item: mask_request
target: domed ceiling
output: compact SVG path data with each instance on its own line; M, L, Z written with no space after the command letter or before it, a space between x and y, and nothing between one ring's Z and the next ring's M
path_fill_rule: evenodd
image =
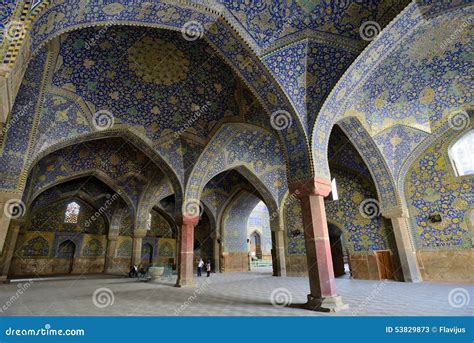
M231 69L222 62L204 41L194 42L185 41L180 33L149 28L129 27L113 27L107 29L106 34L97 39L101 29L87 29L73 32L61 38L58 61L52 81L53 86L67 90L76 94L97 111L104 110L111 112L116 121L142 127L150 139L155 140L169 133L180 133L184 131L191 133L202 139L206 139L216 122L224 117L240 116L241 110L237 104L238 97L251 95L237 80Z
M235 19L259 47L267 47L276 41L305 31L322 32L334 35L338 35L355 40L361 40L359 29L362 23L366 21L377 21L382 28L411 1L387 0L361 1L345 0L338 1L320 0L295 0L285 1L263 0L221 0Z

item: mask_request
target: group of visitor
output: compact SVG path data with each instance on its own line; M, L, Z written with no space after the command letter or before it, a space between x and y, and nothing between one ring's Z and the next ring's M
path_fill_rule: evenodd
M211 262L209 259L205 264L202 258L200 258L198 262L197 269L197 276L200 277L202 276L202 270L204 266L206 267L207 275L207 277L210 277L211 269Z

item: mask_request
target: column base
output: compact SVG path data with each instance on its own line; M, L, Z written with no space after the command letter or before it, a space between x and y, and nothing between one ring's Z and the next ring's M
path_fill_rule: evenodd
M342 296L335 296L318 298L314 297L310 294L308 296L308 301L305 305L305 308L310 310L322 312L337 312L348 309L349 305L342 302Z
M6 276L0 276L0 283L4 283L5 284L10 283L10 279Z
M175 287L181 288L182 287L190 286L194 286L194 282L192 278L191 280L187 280L179 281L179 279L175 285Z

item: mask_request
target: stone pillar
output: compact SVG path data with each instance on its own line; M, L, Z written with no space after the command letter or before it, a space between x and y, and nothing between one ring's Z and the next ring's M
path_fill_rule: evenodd
M105 260L104 273L111 273L113 269L113 260L114 260L117 241L117 236L109 236L107 239L107 246Z
M146 235L146 230L135 230L134 233L132 248L132 265L137 265L138 267L141 263L141 259L142 241L143 239Z
M273 262L272 260L273 268L273 276L279 276L283 277L286 276L286 267L285 254L284 233L283 229L281 230L271 232L272 238L272 254Z
M308 296L307 308L313 310L327 312L333 312L347 309L349 305L343 304L341 296L337 296L333 267L327 222L325 210L324 199L331 191L331 182L328 180L314 178L289 185L290 192L296 195L301 199L305 241L306 252L310 287L310 293Z
M21 219L21 218L26 210L24 205L21 201L21 193L13 192L0 192L0 256L3 252L4 247L11 218L12 219Z
M5 248L3 254L0 259L0 282L9 282L8 277L9 272L16 245L20 232L25 222L23 219L17 219L15 220L11 220L9 229L10 231L8 237L8 244Z
M274 236L275 242L273 249L275 249L275 256L276 268L273 269L273 276L286 276L286 271L285 250L285 246L284 231L280 230L281 231L272 231L272 235Z
M391 220L400 261L405 282L421 282L421 276L417 262L416 253L413 248L410 238L408 219L409 217L408 210L403 208L394 208L388 209L382 211L383 216Z
M220 272L220 239L219 235L218 235L214 233L212 236L213 240L213 253L214 267L215 273Z
M193 268L194 270L193 261L194 239L194 228L199 221L199 217L192 217L184 216L176 220L179 227L179 237L178 244L179 244L178 277L176 287L180 287L194 284L193 283Z

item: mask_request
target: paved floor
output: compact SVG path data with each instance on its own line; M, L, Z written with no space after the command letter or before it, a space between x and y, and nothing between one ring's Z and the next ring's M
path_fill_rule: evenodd
M337 279L337 288L345 303L350 305L349 310L334 314L319 313L293 307L304 302L309 289L307 278L292 277L280 278L267 273L249 272L251 273L234 273L214 274L209 278L203 277L196 280L195 286L180 288L173 287L175 279L167 279L154 283L103 275L90 275L86 277L67 277L39 280L22 280L0 285L0 315L109 315L132 316L136 315L235 316L264 316L359 315L418 315L439 316L472 315L474 311L474 301L470 299L474 289L474 285L431 283L414 284L385 281L369 281L344 279ZM291 303L291 306L280 307L284 303Z

